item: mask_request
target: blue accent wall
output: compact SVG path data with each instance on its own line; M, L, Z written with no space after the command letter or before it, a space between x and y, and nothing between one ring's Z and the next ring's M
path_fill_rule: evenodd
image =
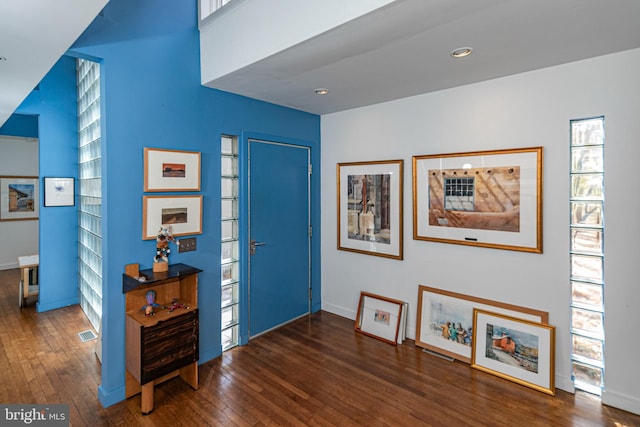
M200 338L200 362L205 362L220 355L220 137L224 134L241 136L250 133L273 136L279 140L302 141L312 147L312 156L318 163L320 156L320 117L315 115L203 87L200 83L199 36L197 25L197 1L151 0L111 0L102 13L72 47L69 55L93 58L101 63L102 94L103 198L103 259L102 382L97 393L103 406L109 406L125 398L124 297L122 290L122 276L126 264L139 263L141 268L151 268L156 242L142 238L143 147L154 147L198 151L202 153L201 193L204 197L202 234L197 236L197 251L180 254L173 250L170 263L182 262L203 269L199 276ZM41 244L41 258L76 265L75 259L61 255L55 245L45 245ZM75 148L65 145L59 154L71 169L77 167ZM59 133L46 123L41 128L41 148L45 140ZM317 283L315 310L320 308L319 279ZM315 194L319 195L319 174L315 180ZM69 217L66 221L77 226L77 219ZM319 267L319 249L313 262ZM51 169L41 168L42 173L52 173ZM319 227L319 205L315 214Z
M57 62L39 84L39 90L33 90L15 112L37 117L39 144L39 177L70 177L77 178L77 108L75 59L65 56ZM78 303L77 255L78 218L75 207L44 207L42 196L40 202L39 230L40 264L40 287L37 311L41 312ZM40 182L42 189L42 178Z
M38 138L38 119L37 115L23 114L12 114L0 128L0 135L4 135L29 138Z

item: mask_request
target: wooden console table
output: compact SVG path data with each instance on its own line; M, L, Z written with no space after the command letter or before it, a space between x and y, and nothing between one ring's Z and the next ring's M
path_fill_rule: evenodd
M31 255L29 256L24 256L18 257L18 261L21 272L21 276L19 294L19 307L22 308L26 303L26 299L31 296L35 296L39 294L38 274L39 264L39 255Z
M126 375L125 392L127 399L141 392L141 409L143 414L148 414L154 410L154 385L179 376L193 388L198 389L199 329L198 304L198 274L202 270L183 264L171 264L167 272L154 273L151 269L139 271L138 264L128 264L123 275L123 292L125 293L126 329ZM147 305L146 293L152 290L156 292L155 302L161 306L154 309L155 315L146 315L144 310ZM171 307L173 301L178 302L180 306Z

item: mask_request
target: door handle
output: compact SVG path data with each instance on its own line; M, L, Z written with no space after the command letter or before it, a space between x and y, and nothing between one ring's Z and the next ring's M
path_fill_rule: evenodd
M256 247L259 246L266 245L266 242L258 242L254 240L251 240L250 243L250 255L254 255L256 252Z

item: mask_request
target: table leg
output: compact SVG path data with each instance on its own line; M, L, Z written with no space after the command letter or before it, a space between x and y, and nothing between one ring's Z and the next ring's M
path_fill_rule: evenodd
M141 386L141 409L143 415L147 415L151 413L154 408L154 381L151 381Z

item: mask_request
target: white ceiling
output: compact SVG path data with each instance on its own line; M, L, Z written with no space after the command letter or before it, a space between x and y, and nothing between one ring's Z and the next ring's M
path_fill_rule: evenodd
M287 50L216 80L209 85L227 91L317 114L325 114L414 95L640 47L640 0L398 0L390 5ZM5 0L0 3L0 56L8 58L0 63L0 126L5 121L102 9L109 0ZM455 60L449 55L452 49L468 45L475 50L468 58ZM313 88L326 87L331 92L324 96L313 95Z
M23 0L17 1L1 0L0 5L0 56L7 60L0 60L0 127L47 73L50 69L93 20L109 0Z
M398 0L385 7L303 43L209 83L211 87L318 114L324 114L481 81L630 49L640 47L640 0ZM474 48L473 54L465 59L453 59L449 53L462 45ZM317 86L329 89L329 94L321 97L312 93Z

